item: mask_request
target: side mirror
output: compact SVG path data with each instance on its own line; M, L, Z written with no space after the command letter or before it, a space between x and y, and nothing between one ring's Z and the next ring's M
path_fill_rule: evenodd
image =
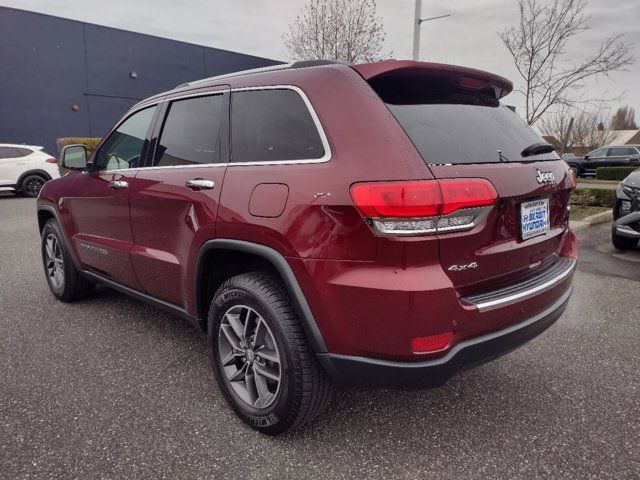
M63 148L61 154L61 166L70 170L85 170L87 167L87 151L85 145L76 144L74 145L69 145Z
M591 157L587 154L585 154L584 157L584 159L589 160L590 158Z

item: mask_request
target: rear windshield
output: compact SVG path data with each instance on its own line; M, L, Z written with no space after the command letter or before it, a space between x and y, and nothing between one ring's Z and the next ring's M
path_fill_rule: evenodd
M492 85L464 77L414 69L405 71L394 71L369 80L369 84L387 106L410 138L427 164L455 164L533 161L559 158L554 152L524 157L520 153L531 144L545 142L516 113L498 102L499 94Z
M538 135L508 107L500 104L496 106L485 106L461 104L414 104L396 105L387 103L388 107L409 137L427 164L450 164L491 163L503 161L533 161L559 158L554 154L533 155L523 158L521 153L528 145L545 141Z

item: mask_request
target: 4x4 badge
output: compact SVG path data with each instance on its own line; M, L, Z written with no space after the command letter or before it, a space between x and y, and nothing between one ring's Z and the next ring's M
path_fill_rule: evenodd
M453 265L449 267L448 266L448 271L462 271L470 269L475 269L479 266L478 265L475 261L468 264L460 265Z

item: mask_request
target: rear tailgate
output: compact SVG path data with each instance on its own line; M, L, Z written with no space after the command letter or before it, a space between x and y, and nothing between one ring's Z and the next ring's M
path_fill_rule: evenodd
M443 268L462 296L500 287L528 277L549 266L560 249L563 235L568 225L568 206L572 185L569 168L554 151L526 156L524 148L545 141L510 109L498 101L513 89L509 80L481 71L452 66L418 62L390 61L370 65L354 66L384 102L408 135L425 162L425 171L429 170L436 179L482 178L491 181L500 199L473 229L455 233L438 233L440 257ZM524 227L521 214L525 214Z
M567 210L570 194L570 181L566 164L562 160L530 163L451 165L430 167L436 178L480 177L488 179L495 187L500 199L487 216L485 221L470 231L439 235L440 257L444 269L462 296L498 287L527 277L545 267L560 249L563 234L567 226ZM548 219L549 227L547 232L527 238L522 225L522 205L535 200L548 200ZM549 184L538 184L538 172L551 172L556 180ZM474 268L463 268L470 265Z

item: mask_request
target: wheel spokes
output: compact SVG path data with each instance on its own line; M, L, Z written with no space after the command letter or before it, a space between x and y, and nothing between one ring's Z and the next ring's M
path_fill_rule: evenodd
M228 313L224 315L226 319L233 330L233 331L239 340L241 346L243 344L245 339L244 332L244 327L240 319L240 314L234 314Z
M254 363L254 373L257 375L268 378L275 381L279 382L280 378L279 372L275 371L269 367L265 365L261 365L258 363Z
M221 325L221 330L228 342L232 350L236 352L242 352L241 344L241 340L236 334L234 329L229 325Z
M242 401L256 408L266 408L274 402L280 389L281 371L281 362L278 349L273 334L265 321L258 312L249 307L242 305L237 305L229 309L223 316L219 329L219 360L230 386Z

